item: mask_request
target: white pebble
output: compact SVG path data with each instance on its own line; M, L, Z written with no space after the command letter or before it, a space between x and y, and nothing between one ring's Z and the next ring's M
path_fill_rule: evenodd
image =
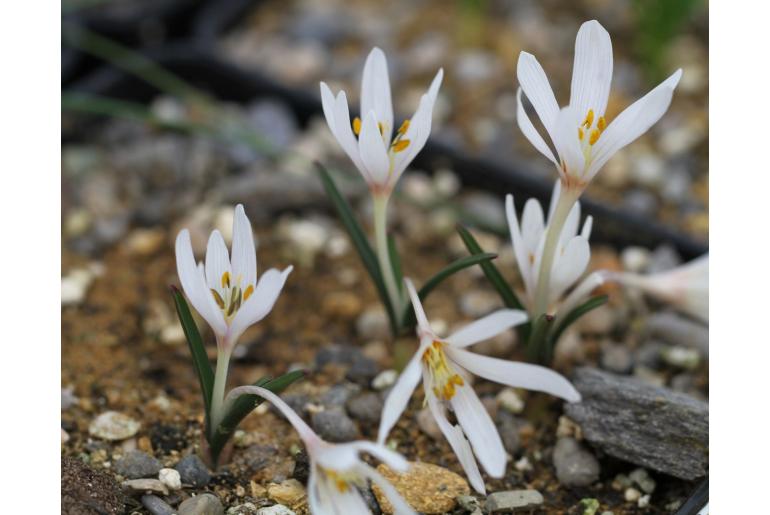
M624 493L624 497L626 501L631 502L635 502L639 500L641 496L641 492L635 488L631 487L626 489Z
M524 410L525 404L513 388L505 388L498 394L496 398L498 405L510 412L515 414L519 414Z
M164 468L159 471L159 480L165 485L172 490L178 490L182 487L180 474L177 470L168 468Z
M372 383L372 387L376 390L380 391L384 390L394 384L397 380L398 374L395 370L389 369L380 373L373 379Z
M639 508L645 508L649 506L651 496L648 494L641 496L638 500L637 504Z

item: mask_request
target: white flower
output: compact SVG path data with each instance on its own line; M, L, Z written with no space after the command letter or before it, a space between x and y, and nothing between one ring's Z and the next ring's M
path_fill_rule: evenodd
M492 420L468 381L472 374L510 386L546 392L573 402L580 401L580 395L564 377L554 371L540 366L487 357L467 351L465 347L493 337L510 328L526 321L527 317L523 311L503 309L468 325L446 338L440 338L432 331L412 282L405 280L418 322L419 349L401 374L384 405L377 441L382 442L405 409L413 391L422 377L426 401L441 430L449 442L465 471L473 488L484 494L485 488L474 454L491 477L503 477L506 461L506 454L500 437ZM459 424L454 426L446 419L445 406L453 410Z
M408 468L408 462L399 454L381 445L366 441L361 441L339 444L333 444L323 440L278 396L266 389L254 386L243 386L232 389L227 398L230 402L241 394L253 394L261 396L273 404L287 418L304 442L310 461L310 470L307 489L311 513L315 515L339 515L370 514L371 512L356 487L367 487L367 479L377 484L389 500L397 515L414 515L415 513L386 479L360 458L359 454L365 452L384 462L392 469L404 473Z
M364 66L361 95L361 115L364 119L356 118L351 122L345 91L340 91L335 98L326 83L320 82L323 110L329 127L339 143L369 184L372 191L388 194L392 190L401 174L426 143L431 129L431 120L433 108L443 76L443 68L438 71L427 93L423 95L413 117L404 121L393 138L394 119L387 65L384 53L376 46L369 55Z
M208 242L205 261L196 265L188 229L182 230L177 237L175 250L178 274L184 291L193 306L211 327L217 338L218 347L225 352L232 350L241 334L251 325L261 320L271 311L289 274L292 270L291 265L282 272L275 269L267 270L257 282L257 267L255 246L250 222L245 214L243 206L239 204L235 209L233 225L232 256L230 256L221 233L217 230L213 231Z
M582 190L608 160L611 156L646 132L667 110L682 73L680 69L646 95L623 111L615 120L608 124L605 114L612 76L613 61L610 35L596 20L583 23L577 35L569 106L560 110L548 80L541 66L533 55L521 51L517 68L517 74L520 85L518 93L518 124L523 133L536 148L557 166L562 180L568 187ZM532 124L521 102L522 90L532 104L552 142L556 152L556 157L545 141Z
M516 261L525 286L524 304L532 311L540 269L547 228L540 202L531 197L525 204L520 224L516 213L513 196L509 194L506 198L506 213ZM555 253L548 288L548 305L552 307L586 270L590 259L589 239L592 226L592 217L587 217L580 233L577 232L581 213L580 203L576 202L571 209L562 229ZM549 209L548 222L552 220L554 210L561 192L561 184L556 181Z
M626 286L637 288L650 295L660 300L671 304L683 312L692 316L706 323L709 321L709 256L706 254L686 264L668 271L650 275L642 275L630 273L616 273L608 272L606 276L607 280L614 280Z

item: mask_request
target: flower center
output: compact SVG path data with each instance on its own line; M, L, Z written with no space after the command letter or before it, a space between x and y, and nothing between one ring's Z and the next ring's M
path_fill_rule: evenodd
M595 115L593 109L589 109L583 122L578 128L578 136L581 143L585 159L587 162L590 158L592 146L597 142L607 126L605 116L600 116L595 121Z
M447 359L443 348L444 344L438 341L433 341L431 345L423 352L422 360L429 372L431 377L432 389L437 398L447 401L451 399L455 394L456 390L456 386L464 386L464 379L457 373Z
M225 271L221 278L221 291L211 288L210 290L217 304L228 321L231 319L243 303L250 297L254 290L254 286L250 284L244 289L241 288L241 276L237 277L235 282L231 282L230 272Z
M359 475L349 471L339 471L327 468L319 467L320 471L329 482L341 493L347 492L351 487L351 485L365 486L365 483Z
M394 138L389 147L389 153L399 153L406 149L411 141L403 137L410 126L410 119L405 119L401 126L399 128ZM360 136L361 127L362 123L360 117L355 117L352 123L353 130L356 136ZM381 135L385 133L385 128L382 122L378 122L378 127Z

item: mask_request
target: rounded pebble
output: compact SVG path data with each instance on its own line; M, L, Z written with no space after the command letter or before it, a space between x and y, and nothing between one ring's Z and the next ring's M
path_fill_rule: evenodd
M137 421L126 415L113 411L108 411L101 414L92 421L89 427L89 433L93 436L103 439L113 441L123 440L132 437L139 431L141 424Z

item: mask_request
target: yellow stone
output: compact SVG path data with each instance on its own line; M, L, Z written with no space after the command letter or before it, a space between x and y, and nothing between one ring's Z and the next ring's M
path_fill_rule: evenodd
M289 479L277 484L273 483L268 486L267 491L269 497L276 502L293 508L298 507L306 503L306 492L304 487L300 482L295 479Z
M400 474L395 472L384 464L380 464L377 469L395 488L411 507L420 513L431 514L438 514L447 512L455 508L457 496L470 494L470 488L465 479L457 474L439 466L421 462L410 462L410 468L407 472ZM393 507L376 484L372 484L372 488L383 513L393 514Z

